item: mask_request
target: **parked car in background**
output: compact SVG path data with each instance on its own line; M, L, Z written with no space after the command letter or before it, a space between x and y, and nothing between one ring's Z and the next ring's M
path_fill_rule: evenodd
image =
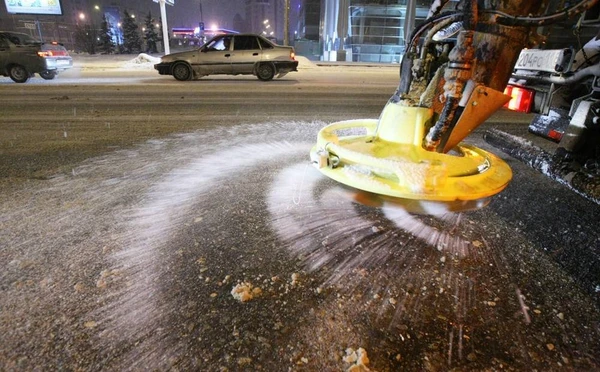
M24 33L0 31L0 75L4 76L8 76L14 81L18 83L24 83L37 72L43 78L47 80L54 79L59 71L63 71L73 66L72 59L67 50L61 45L57 43L46 43L38 41L29 35Z
M160 75L172 75L176 80L184 81L199 78L203 76L216 74L245 75L256 75L260 80L267 81L272 80L275 76L279 78L292 71L297 71L298 62L295 58L295 52L293 47L278 45L259 35L251 34L223 34L215 37L199 48L194 50L166 55L161 58L161 62L153 65Z

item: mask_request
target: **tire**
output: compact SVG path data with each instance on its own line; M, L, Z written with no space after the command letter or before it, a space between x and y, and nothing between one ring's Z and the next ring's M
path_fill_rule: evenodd
M193 73L191 68L188 64L184 63L178 63L173 66L172 70L172 74L175 79L181 81L186 81L191 80Z
M24 83L29 79L30 75L29 73L23 66L19 65L15 65L9 68L9 76L14 82L19 83Z
M258 66L256 72L258 79L262 80L263 81L269 81L273 79L275 75L275 67L270 63L263 63L259 65Z
M54 79L57 75L57 71L47 70L39 73L39 74L42 78L46 80L50 80Z

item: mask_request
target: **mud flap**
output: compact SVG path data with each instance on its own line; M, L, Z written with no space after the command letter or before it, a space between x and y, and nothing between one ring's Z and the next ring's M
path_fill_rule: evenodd
M485 132L483 137L486 142L514 158L528 165L534 169L555 180L588 199L600 205L600 177L594 177L582 172L575 171L564 164L551 154L536 146L532 143L520 137L512 135L496 129L492 129Z
M569 110L552 107L549 111L548 115L543 115L539 114L535 115L529 126L529 131L532 133L551 140L558 143L562 138L569 124Z

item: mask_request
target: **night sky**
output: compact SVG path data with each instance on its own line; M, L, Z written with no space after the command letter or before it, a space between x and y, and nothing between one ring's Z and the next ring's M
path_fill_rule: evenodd
M232 28L234 16L238 13L244 18L246 18L245 9L245 0L175 0L175 6L167 6L167 19L170 27L197 27L200 20L200 1L202 2L203 18L206 27L210 27L214 24L221 28ZM290 16L293 20L298 12L298 6L303 0L291 0L290 12Z
M243 17L245 17L245 0L202 0L203 20L208 27L214 23L221 28L231 28L233 23L233 18L237 12ZM197 27L200 20L200 0L175 0L175 6L167 6L167 17L170 27Z

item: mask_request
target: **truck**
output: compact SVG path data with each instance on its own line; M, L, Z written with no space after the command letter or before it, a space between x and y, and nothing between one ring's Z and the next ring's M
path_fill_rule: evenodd
M490 131L484 136L488 142L586 197L598 202L600 198L600 45L600 33L593 36L578 52L572 48L550 49L522 49L506 89L505 93L511 96L511 100L505 107L510 110L526 113L532 113L533 117L528 127L529 133L545 139L555 145L539 146L530 141L526 142L499 131Z
M600 204L599 137L600 107L598 101L600 65L569 48L545 50L548 27L560 23L576 22L598 6L598 0L580 0L573 3L561 0L536 1L522 0L494 1L462 0L457 4L448 0L436 0L431 3L428 18L411 31L400 66L400 83L378 119L334 123L322 129L310 154L312 163L325 175L347 186L391 200L407 199L440 202L474 202L489 198L505 189L512 177L512 171L503 160L494 154L463 142L478 126L503 107L535 113L529 127L532 132L558 144L551 152L497 130L487 130L483 138L491 145L530 164L588 198ZM579 54L589 66L574 66ZM456 37L449 42L439 34Z

